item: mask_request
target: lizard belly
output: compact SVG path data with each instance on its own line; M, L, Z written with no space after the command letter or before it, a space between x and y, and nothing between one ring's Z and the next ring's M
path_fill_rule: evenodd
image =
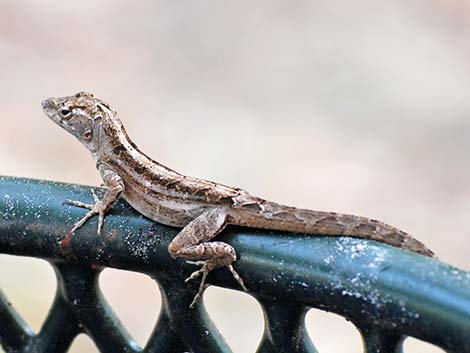
M183 227L197 217L208 208L207 206L190 203L166 197L162 195L159 197L154 195L150 196L146 194L144 195L126 189L122 196L133 208L146 217L157 222L170 226Z

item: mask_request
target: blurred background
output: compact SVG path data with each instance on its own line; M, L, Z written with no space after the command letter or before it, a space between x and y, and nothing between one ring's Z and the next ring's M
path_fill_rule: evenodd
M380 219L415 235L437 253L441 260L470 271L470 0L359 0L340 2L322 0L196 1L130 1L114 0L66 2L48 0L0 1L0 174L97 185L102 182L87 151L78 142L50 122L41 110L40 103L46 97L69 95L81 90L91 91L117 109L131 137L146 152L163 163L186 174L239 186L259 196L300 207L358 214ZM52 300L56 284L52 270L45 261L0 255L0 281L2 289L32 328L38 332ZM106 269L100 279L104 294L138 343L144 345L155 323L160 304L157 285L147 276ZM249 295L211 287L204 296L210 313L236 353L254 352L263 331L261 310ZM314 310L308 313L307 322L312 337L320 352L361 352L360 338L353 326L338 316ZM98 352L90 339L82 335L74 341L71 352ZM444 352L411 338L404 343L407 352Z

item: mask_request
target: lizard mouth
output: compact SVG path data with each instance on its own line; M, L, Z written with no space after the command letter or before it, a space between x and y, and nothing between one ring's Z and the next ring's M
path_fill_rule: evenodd
M54 121L59 124L62 124L63 122L61 118L57 113L57 106L54 99L52 97L41 102L42 108L46 115Z

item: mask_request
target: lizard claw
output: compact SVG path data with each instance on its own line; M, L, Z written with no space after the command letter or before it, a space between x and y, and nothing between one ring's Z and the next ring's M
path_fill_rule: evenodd
M99 217L98 224L97 234L100 235L103 227L104 223L105 212L101 210L99 210L98 213Z
M99 203L100 203L100 201L93 188L91 190L93 199L95 203L95 205Z
M185 283L186 283L198 277L202 274L207 273L207 275L210 271L210 270L207 265L207 261L199 261L193 262L189 261L187 262L196 265L200 265L199 262L204 263L201 265L203 265L201 269L198 270L193 272L189 277L185 279Z
M200 299L201 299L205 284L208 273L209 274L210 270L208 266L207 261L204 261L205 263L202 268L194 272L184 281L187 282L198 277L202 274L202 278L199 287L198 291L194 297L189 307L192 309Z
M189 307L192 309L199 300L201 299L205 284L207 276L211 270L209 263L211 261L207 260L205 261L187 261L187 263L197 265L202 265L202 268L198 270L193 272L189 277L185 279L185 283L186 283L198 277L202 274L202 278L199 287L198 291L194 298Z
M64 199L65 203L70 204L75 206L92 210L95 208L96 204L100 203L100 201L94 190L95 189L91 189L92 195L94 202L94 204L89 204L79 201L68 199Z
M238 282L245 292L248 292L248 290L244 283L244 282L240 275L235 271L234 267L230 264L228 264L227 267L229 269L233 276L236 281Z
M94 205L88 204L82 202L69 199L65 199L65 203L66 203L79 207L85 208L91 210L93 209Z
M199 266L202 266L206 264L207 262L207 260L201 261L189 261L189 260L185 262L188 264Z
M86 215L75 224L71 230L72 234L78 229L86 223L92 217L97 214L99 215L97 234L100 235L104 223L105 211L101 202L93 189L92 190L92 196L95 203L93 205L84 203L80 201L76 201L68 199L65 200L65 202L75 206L85 208L90 210Z
M189 307L193 308L195 304L199 301L202 295L204 288L207 276L211 270L215 268L214 265L214 261L208 260L203 261L185 261L189 264L198 265L203 265L199 270L193 272L189 277L185 279L185 283L186 283L202 275L201 283L200 283L198 291ZM234 278L240 285L244 291L249 291L245 285L243 280L240 276L235 270L231 263L226 265L226 266L232 274Z

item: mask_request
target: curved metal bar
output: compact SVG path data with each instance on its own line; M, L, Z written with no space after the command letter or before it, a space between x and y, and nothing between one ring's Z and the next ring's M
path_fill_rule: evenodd
M292 332L292 324L282 325L290 311L282 310L282 303L294 303L301 308L315 307L337 313L352 321L359 327L372 327L374 330L361 330L369 347L386 347L377 332L385 332L384 338L410 335L437 345L451 352L470 352L470 274L446 264L375 242L342 237L323 237L230 227L218 237L236 248L240 259L235 264L253 296L268 304L264 308L269 326ZM0 181L0 253L45 258L57 266L66 268L78 264L91 270L104 266L143 272L155 278L163 288L167 339L180 348L183 343L193 352L230 352L205 312L202 305L193 311L186 309L197 288L197 283L186 284L182 281L195 269L183 261L171 259L166 247L179 230L150 221L141 216L123 201L117 204L108 216L101 236L96 235L96 219L92 219L71 238L68 234L73 223L86 211L63 203L67 197L91 203L90 187L25 179L2 177ZM114 332L115 324L95 325L89 333L93 338L115 334L133 351L142 351L128 337L118 330ZM240 290L227 269L219 269L208 275L209 284ZM12 315L0 307L0 326L10 325ZM11 348L11 338L5 336L6 329L0 329L0 343ZM390 352L397 352L399 341L390 343ZM313 352L313 346L305 340L304 344ZM296 349L292 343L291 352L309 351ZM104 306L100 306L103 315L109 315ZM155 352L148 344L144 351ZM80 289L70 285L69 292ZM283 352L274 346L272 352ZM18 327L11 327L12 336ZM259 347L267 345L266 340Z
M75 318L75 314L63 294L60 288L58 288L54 301L46 319L38 335L32 339L27 351L28 353L43 352L57 352L66 351L77 334L81 332L78 322ZM54 335L50 334L54 331Z
M25 349L30 340L34 337L34 333L22 319L0 289L0 344L13 350L21 351Z
M69 303L69 309L73 314L74 318L80 325L83 332L87 333L101 351L107 351L117 352L122 351L131 353L140 351L140 348L128 333L114 313L101 293L98 284L98 280L99 270L87 265L77 264L69 264L57 262L55 265L62 297ZM114 332L110 336L108 332Z
M403 353L402 344L405 337L400 334L391 334L385 331L375 328L361 328L360 331L364 344L364 348L365 353L387 352L394 353Z
M295 302L290 302L263 298L259 300L262 304L265 320L265 328L263 338L257 353L284 352L309 353L318 353L318 352L311 341L305 326L305 316L308 309L299 305Z

